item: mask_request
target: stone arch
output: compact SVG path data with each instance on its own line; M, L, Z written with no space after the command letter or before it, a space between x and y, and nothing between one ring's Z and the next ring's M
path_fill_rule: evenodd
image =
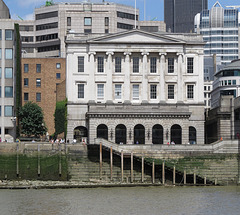
M103 138L107 140L108 140L108 129L107 125L103 124L101 124L97 126L97 138Z
M74 139L78 140L76 141L78 142L82 142L83 138L87 138L88 136L88 131L86 127L82 126L79 126L75 128L74 127L73 138Z
M162 125L158 124L155 124L152 128L152 143L155 144L163 144L163 129Z
M176 144L182 144L182 129L180 125L176 124L172 126L171 129L171 142L174 142Z
M197 132L195 127L191 126L189 128L189 143L192 144L196 144L197 138Z
M134 143L143 144L145 144L145 127L141 124L137 124L134 128Z
M127 138L127 131L126 126L122 124L118 124L115 129L115 141L118 145L119 144L121 143L126 144Z

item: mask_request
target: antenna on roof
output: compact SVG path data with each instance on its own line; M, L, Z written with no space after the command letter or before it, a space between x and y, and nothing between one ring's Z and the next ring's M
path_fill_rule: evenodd
M136 24L137 18L136 5L136 0L135 1L135 30L136 28Z

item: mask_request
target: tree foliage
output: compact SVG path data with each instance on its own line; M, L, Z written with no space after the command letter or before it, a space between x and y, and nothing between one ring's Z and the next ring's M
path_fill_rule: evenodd
M55 124L55 135L56 135L60 134L64 132L66 136L67 119L67 108L66 103L67 105L67 100L63 100L65 101L61 101L56 103L56 107L54 116Z
M44 122L43 117L43 113L41 107L39 107L36 103L28 102L26 104L19 109L19 118L20 130L21 134L23 134L29 137L32 136L38 137L43 135L46 134L47 129Z

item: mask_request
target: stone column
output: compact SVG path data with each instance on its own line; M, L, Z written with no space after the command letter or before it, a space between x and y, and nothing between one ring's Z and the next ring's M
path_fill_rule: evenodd
M177 93L177 101L181 103L182 101L183 103L183 92L184 94L183 89L184 89L183 82L183 76L182 78L183 72L183 53L177 53L178 59L177 73L178 77Z
M124 92L122 96L123 96L124 100L123 98L124 101L129 101L131 100L130 81L130 72L131 74L130 67L130 57L131 53L129 52L124 52L125 58L123 69L124 75L125 73L124 80L124 86L122 86L124 90L123 92Z
M141 92L142 98L141 97L142 101L148 101L148 78L147 80L148 72L148 64L147 59L148 61L147 57L149 54L148 52L144 52L142 53L141 53L143 57L143 63L142 78L142 87L141 89L143 90Z
M165 102L166 99L164 98L166 98L165 93L165 77L166 61L166 53L159 53L160 57L160 95L159 99L160 97L160 102Z
M95 86L95 73L96 69L95 64L95 58L96 52L91 52L87 53L89 54L89 79L88 83L89 87L88 86L89 91L88 89L88 93L89 97L88 95L89 100L95 100L96 93Z
M106 55L108 56L107 59L106 74L107 74L106 91L106 100L112 101L113 99L113 84L112 80L113 68L112 57L114 53L112 52L107 52Z

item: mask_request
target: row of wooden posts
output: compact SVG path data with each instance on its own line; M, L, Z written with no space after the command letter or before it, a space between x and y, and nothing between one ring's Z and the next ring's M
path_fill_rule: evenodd
M111 146L110 151L110 180L113 180L113 150ZM122 150L121 152L121 182L124 182L124 164L123 162L124 158L124 154ZM143 184L144 180L144 156L142 156L141 159L142 168L141 169L141 181ZM100 179L102 179L102 143L100 143ZM165 160L162 164L162 183L164 186L165 182ZM131 152L131 182L132 184L134 180L133 173L133 152ZM152 182L154 185L155 181L155 163L153 159L152 166ZM175 185L176 183L176 168L174 165L173 170L173 179L172 184ZM184 170L183 183L185 186L187 183L187 177L186 170ZM196 176L197 178L196 172L194 172L193 177L193 183L195 186L197 182L196 180ZM204 177L204 185L208 184L207 183L207 179L208 178ZM215 185L217 185L217 180L215 180Z

